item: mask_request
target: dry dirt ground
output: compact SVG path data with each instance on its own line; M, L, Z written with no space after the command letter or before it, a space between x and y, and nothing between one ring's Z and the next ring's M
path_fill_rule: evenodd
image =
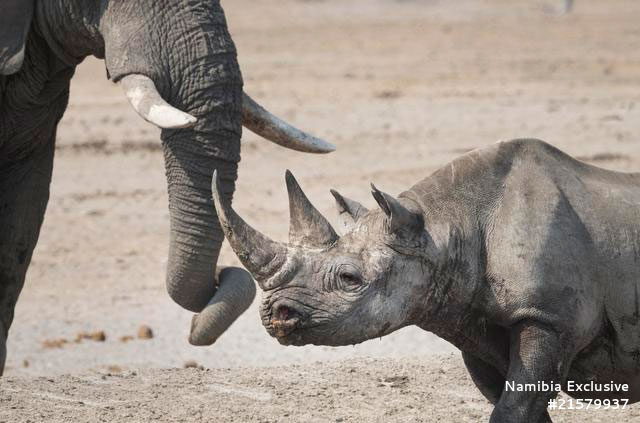
M310 364L248 369L148 369L118 373L92 372L77 376L25 378L7 378L0 393L0 421L63 422L121 422L125 421L230 422L433 422L473 423L487 421L492 407L475 389L456 356L415 359L351 359L334 363L318 362ZM554 422L632 422L640 420L640 409L631 407L625 410L564 410L551 413Z
M460 359L449 344L415 328L407 328L385 338L346 348L281 347L260 326L256 304L211 348L194 348L185 341L191 316L170 301L164 289L168 226L166 186L158 131L136 117L118 87L106 81L103 62L91 59L82 64L73 82L71 104L60 127L51 199L41 236L11 328L6 376L0 385L0 421L70 421L123 420L129 413L136 421L179 420L293 421L474 421L485 419L490 410L463 373ZM289 223L283 170L290 168L319 209L334 220L330 187L372 206L368 185L371 180L388 193L399 193L461 153L504 139L523 137L542 138L573 155L600 166L627 171L640 170L640 2L633 0L577 0L573 14L559 16L560 0L348 0L223 0L238 51L247 91L273 111L338 145L338 151L328 156L310 156L284 150L247 132L243 139L243 154L234 205L248 221L276 239L285 240ZM632 421L638 408L619 414L604 410L583 414L555 413L558 421ZM155 337L122 342L120 337L134 335L142 324L152 327ZM105 341L74 338L82 332L104 331ZM166 370L181 367L190 359L210 370ZM226 245L220 263L239 263Z

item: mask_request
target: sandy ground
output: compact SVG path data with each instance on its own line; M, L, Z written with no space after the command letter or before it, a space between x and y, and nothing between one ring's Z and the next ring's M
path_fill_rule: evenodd
M490 410L471 387L458 358L441 358L455 350L449 344L417 328L407 328L387 337L350 348L282 347L260 327L256 304L211 348L195 348L186 342L191 315L172 303L163 289L168 237L167 193L158 131L137 117L118 88L106 80L103 63L90 58L79 69L73 82L71 104L60 127L51 199L41 236L10 333L7 377L0 388L0 419L40 421L39 412L62 419L68 409L88 419L125 417L120 400L141 420L151 420L154 412L191 422L217 413L240 420L257 420L268 403L264 420L326 420L438 420L475 421ZM442 0L236 0L223 2L239 54L247 92L281 116L337 144L338 151L328 156L310 156L285 150L246 132L234 206L251 223L276 239L286 240L288 220L284 170L290 168L316 206L335 222L330 187L373 207L367 184L372 181L382 190L397 194L464 151L514 137L539 137L578 157L605 168L640 170L640 3L633 0L578 0L573 14L558 16L561 1L466 0L453 2ZM404 372L411 377L405 389L376 386L377 379ZM134 335L142 324L152 327L153 339L122 342L120 337ZM104 331L107 340L72 342L81 331ZM182 366L190 359L211 371L165 370ZM224 264L239 263L226 244L220 262ZM75 403L75 389L86 391L85 405ZM188 403L188 410L173 409L168 401ZM600 411L589 418L607 420L614 415ZM266 400L250 405L253 394ZM134 391L141 399L127 402ZM102 380L105 371L115 374Z
M117 373L95 372L74 376L27 378L7 378L0 393L0 421L63 422L118 422L125 421L148 422L306 422L440 422L473 423L487 420L492 407L475 389L457 357L449 356L435 360L415 359L353 359L333 363L317 362L312 364L256 369L149 369ZM640 408L628 407L624 410L562 410L551 413L554 422L631 422L640 420Z

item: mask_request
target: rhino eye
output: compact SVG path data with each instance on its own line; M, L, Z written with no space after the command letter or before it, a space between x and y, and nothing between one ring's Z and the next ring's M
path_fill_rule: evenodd
M341 270L339 273L339 277L341 281L346 285L352 287L362 285L362 278L359 273L349 270Z

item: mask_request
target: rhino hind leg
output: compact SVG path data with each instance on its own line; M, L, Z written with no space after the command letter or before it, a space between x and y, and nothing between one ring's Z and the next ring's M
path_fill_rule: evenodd
M498 401L501 395L505 383L505 379L496 368L477 357L466 352L462 352L462 357L465 365L474 383L486 399L495 405Z

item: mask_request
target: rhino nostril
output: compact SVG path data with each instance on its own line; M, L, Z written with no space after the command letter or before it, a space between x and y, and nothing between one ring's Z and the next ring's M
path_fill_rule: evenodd
M292 307L290 302L278 302L272 306L271 324L274 336L277 338L282 339L287 337L299 327L303 319L302 313Z
M284 321L288 320L289 314L289 308L285 306L282 306L277 309L275 314L276 320L283 321Z
M280 305L275 308L274 320L281 322L286 322L297 321L300 317L300 313L286 305Z
M302 313L295 308L292 301L280 300L272 305L271 309L270 328L272 335L279 339L284 339L300 327L305 317Z

